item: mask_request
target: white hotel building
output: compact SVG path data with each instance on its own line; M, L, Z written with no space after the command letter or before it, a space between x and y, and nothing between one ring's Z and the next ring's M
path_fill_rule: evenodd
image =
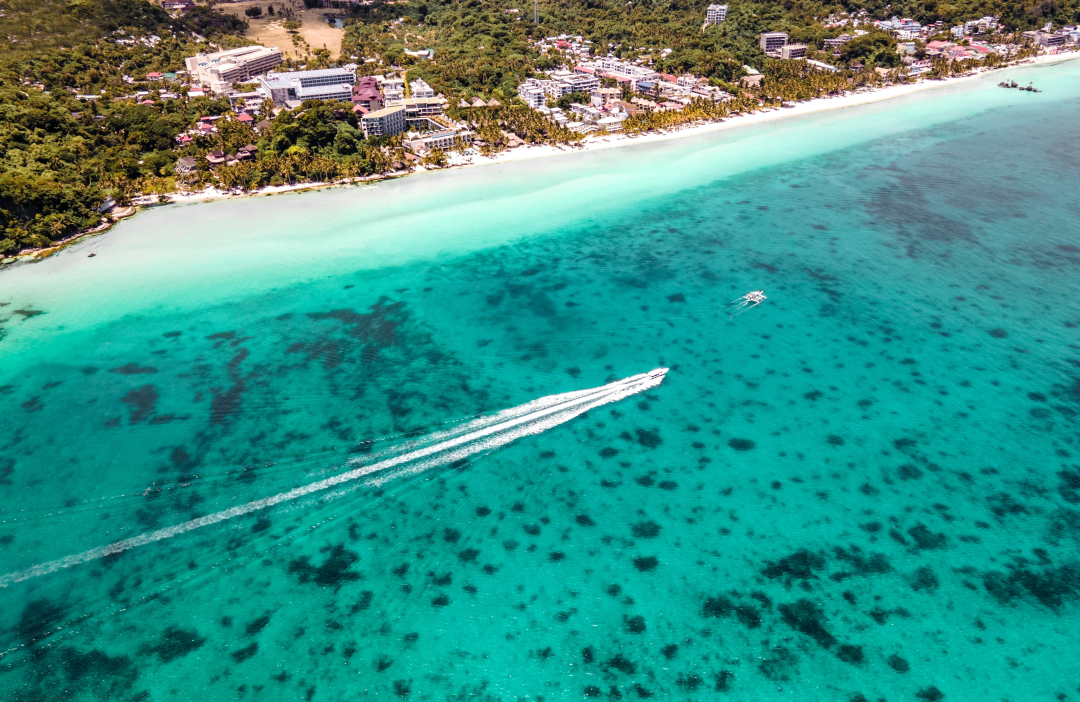
M714 4L708 5L706 20L707 24L715 25L725 21L728 9L728 5Z
M281 51L274 47L248 46L209 54L201 53L185 59L185 67L189 75L203 85L209 86L212 92L222 93L231 88L232 84L249 80L272 69L283 61Z
M276 73L269 73L259 80L261 89L277 106L293 101L301 101L309 99L336 100L351 101L353 87L356 81L354 65L340 68Z
M544 106L548 98L557 99L565 95L578 92L590 94L599 87L599 80L594 76L589 74L566 71L557 71L552 73L550 79L542 79L530 78L518 86L518 96L531 107L535 109Z

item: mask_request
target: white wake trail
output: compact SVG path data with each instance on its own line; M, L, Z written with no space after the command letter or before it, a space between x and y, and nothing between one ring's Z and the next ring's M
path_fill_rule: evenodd
M380 476L366 482L367 486L379 486L400 477L417 474L436 466L460 460L476 453L493 450L525 436L538 434L603 405L618 401L649 388L658 386L664 377L660 375L654 379L647 378L640 383L626 386L597 397L590 397L571 405L547 410L516 420L489 432L470 438L469 443L436 458L409 465L388 475Z
M147 533L0 577L0 588L165 539L313 494L363 477L403 466L408 466L384 478L368 481L368 485L380 485L396 477L414 474L508 444L522 437L541 433L590 410L657 386L662 382L667 369L656 369L645 374L636 375L595 388L548 396L492 415L474 420L461 426L406 443L400 455L358 468L270 497L257 500L180 524ZM351 459L348 465L354 465L362 459Z

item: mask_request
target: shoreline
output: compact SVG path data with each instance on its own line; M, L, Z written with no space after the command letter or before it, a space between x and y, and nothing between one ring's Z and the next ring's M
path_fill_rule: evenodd
M918 82L870 89L834 97L820 97L798 102L793 107L764 109L715 122L693 123L675 127L668 131L630 136L622 134L608 135L592 139L579 148L563 148L547 145L517 147L489 157L472 157L471 161L452 165L447 168L459 168L488 165L544 157L606 149L676 139L747 126L798 116L848 108L884 101L923 91L974 79L986 74L1026 66L1058 62L1080 58L1080 51L1052 55L1038 56L1019 63L994 69L978 69L972 74L935 80L922 80Z
M1011 65L989 69L983 68L962 76L868 89L839 96L820 97L798 102L792 107L762 109L754 112L711 122L688 123L665 131L635 135L613 134L588 138L579 146L525 145L506 150L492 156L472 156L450 155L450 165L432 171L455 170L600 150L679 139L735 128L747 127L787 118L866 105L977 78L986 74L1026 66L1055 63L1080 58L1080 51L1037 56ZM337 187L363 186L374 189L378 182L428 172L427 168L419 166L413 170L401 171L330 182L311 182L277 186L266 186L253 191L234 193L212 186L202 191L167 195L167 201L159 202L156 195L139 196L132 200L133 211L47 247L25 250L3 260L3 266L27 259L36 260L46 258L83 239L106 233L122 219L129 218L143 208L164 205L278 195Z

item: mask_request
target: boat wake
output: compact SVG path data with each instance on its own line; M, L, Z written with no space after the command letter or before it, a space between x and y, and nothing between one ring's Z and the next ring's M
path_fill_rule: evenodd
M418 474L431 468L456 462L475 454L490 451L524 437L544 432L598 407L615 402L657 386L663 381L667 368L661 368L590 389L547 396L519 406L473 420L460 426L407 442L388 458L364 465L360 458L350 460L345 467L358 466L336 475L269 497L256 500L176 525L164 528L56 560L47 562L0 577L0 588L170 538L362 479L365 485L378 486L396 478Z

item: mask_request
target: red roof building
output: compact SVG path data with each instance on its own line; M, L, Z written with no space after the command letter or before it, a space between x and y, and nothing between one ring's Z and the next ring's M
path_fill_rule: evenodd
M376 87L374 79L369 80L361 79L362 82L353 88L352 100L355 106L361 106L367 112L377 111L383 108L384 103L382 94Z

